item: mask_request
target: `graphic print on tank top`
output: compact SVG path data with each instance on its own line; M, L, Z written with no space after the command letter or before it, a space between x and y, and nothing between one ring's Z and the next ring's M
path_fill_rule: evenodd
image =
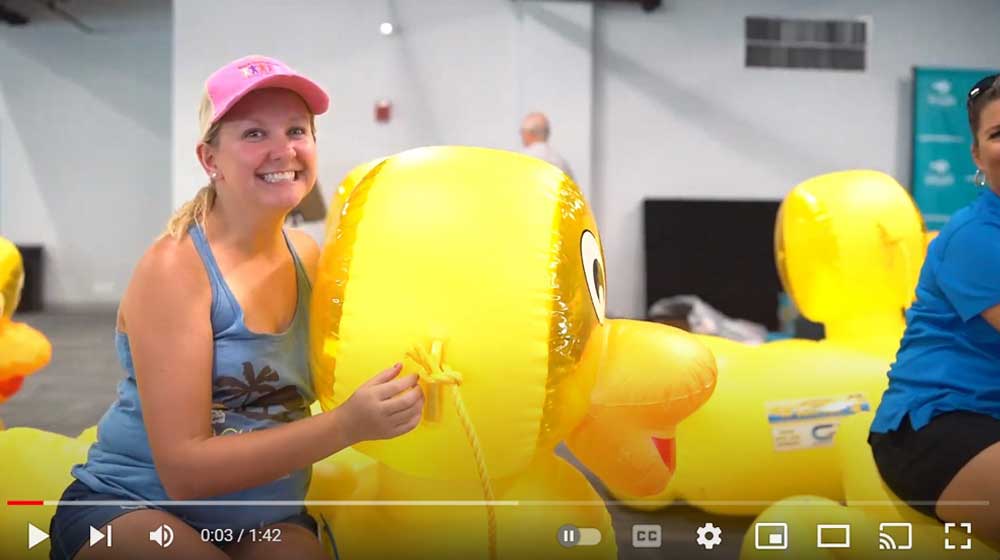
M214 378L212 416L213 429L216 435L247 432L276 422L285 423L308 417L308 402L295 385L290 384L280 385L281 375L267 364L256 371L252 362L243 362L241 375L220 375Z

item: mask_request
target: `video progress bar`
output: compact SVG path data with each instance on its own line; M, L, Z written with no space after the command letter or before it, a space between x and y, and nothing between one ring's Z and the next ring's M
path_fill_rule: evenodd
M222 507L245 506L276 506L280 507L299 506L392 506L455 507L514 506L522 505L519 501L424 500L415 501L395 500L266 500L157 500L151 501L129 500L81 500L71 501L49 500L7 500L7 506L110 506L129 507L152 506L193 506L202 507L207 506Z
M126 500L91 500L71 501L49 500L7 500L7 506L112 506L127 507L150 506L196 506L200 507L267 506L286 507L290 506L385 507L483 507L487 506L502 507L571 507L642 506L649 507L690 506L700 508L724 506L740 506L767 507L780 503L776 501L752 501L746 500L722 501L648 500L637 499L633 500L495 500L491 501L483 500L172 500L150 501ZM988 500L958 501L908 501L872 500L850 502L849 506L927 506L938 505L987 507L992 503ZM801 507L825 507L832 505L811 500L788 500L779 501L782 506Z

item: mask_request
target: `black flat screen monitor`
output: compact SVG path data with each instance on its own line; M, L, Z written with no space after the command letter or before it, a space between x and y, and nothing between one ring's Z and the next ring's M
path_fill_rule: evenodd
M778 330L778 295L782 291L775 264L773 237L775 220L780 201L751 200L647 199L644 203L644 231L646 298L646 312L651 304L664 297L686 294L696 295L729 317L750 320L764 325L771 331Z

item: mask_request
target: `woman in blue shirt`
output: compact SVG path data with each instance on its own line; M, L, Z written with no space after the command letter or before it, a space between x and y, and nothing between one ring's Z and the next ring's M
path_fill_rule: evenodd
M253 55L231 62L208 77L200 109L201 139L196 152L210 183L172 217L165 235L151 246L137 266L120 306L115 343L126 375L118 387L118 398L98 424L98 438L63 495L61 504L51 522L52 558L84 560L118 558L325 558L313 521L301 503L308 488L312 464L358 441L396 437L416 427L424 401L415 376L399 377L399 363L387 369L362 386L339 408L310 418L309 403L315 399L308 359L308 305L319 249L305 233L282 230L286 216L314 188L317 167L314 116L327 110L328 96L318 85L274 59ZM149 534L168 525L174 538L169 550L150 541ZM233 505L247 500L281 502L273 505ZM93 501L134 501L130 504L97 504Z
M944 521L972 523L975 536L1000 543L1000 101L1000 80L995 74L978 82L969 92L967 106L973 141L971 153L978 168L979 184L987 187L974 203L956 213L930 245L917 287L917 299L907 313L907 327L894 363L889 372L890 383L874 419L869 440L882 478L894 493L920 511Z

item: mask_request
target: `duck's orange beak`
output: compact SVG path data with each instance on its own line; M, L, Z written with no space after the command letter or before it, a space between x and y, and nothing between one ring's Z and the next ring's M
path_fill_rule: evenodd
M23 385L24 377L14 377L6 380L0 381L0 403L3 403L16 393L21 387Z
M24 377L34 373L48 364L51 358L52 348L50 342L43 334L27 324L0 319L0 383L19 377Z
M568 438L567 443L574 454L596 474L613 492L640 497L658 494L664 490L676 468L676 447L674 432L676 425L702 405L713 392L716 381L716 364L711 352L687 332L661 324L626 320L609 320L592 336L583 360L599 360L597 379L587 414L582 423Z

